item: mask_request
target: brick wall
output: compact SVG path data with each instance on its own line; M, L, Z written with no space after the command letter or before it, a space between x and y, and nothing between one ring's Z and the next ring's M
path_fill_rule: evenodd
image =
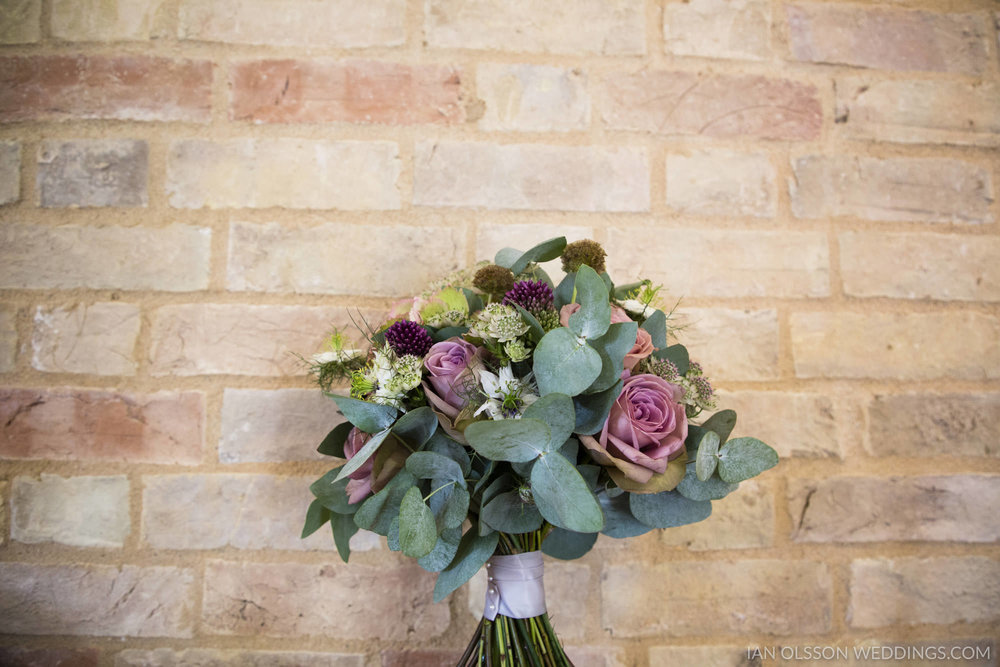
M620 542L603 538L584 560L548 565L549 607L579 666L741 665L749 647L936 645L990 647L993 666L1000 640L1000 273L998 6L990 0L839 1L672 0L10 0L0 4L0 659L3 665L328 665L358 667L448 664L473 630L483 585L477 580L444 604L431 604L432 577L362 533L350 566L340 563L326 533L298 540L310 480L328 468L313 449L337 418L291 353L312 353L330 324L347 324L354 309L373 315L445 271L558 234L604 242L617 280L649 275L683 300L684 339L741 417L740 432L759 435L781 452L783 463L728 498L701 524Z

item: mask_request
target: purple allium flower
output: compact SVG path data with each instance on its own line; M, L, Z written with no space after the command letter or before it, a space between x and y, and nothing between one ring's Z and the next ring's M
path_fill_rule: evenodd
M554 299L553 291L545 281L518 281L513 288L506 293L503 303L508 305L513 304L518 304L530 312L536 312L546 310L552 307Z
M423 327L414 322L406 320L400 320L389 327L385 332L385 340L398 355L412 355L423 357L430 349L433 344L432 338Z

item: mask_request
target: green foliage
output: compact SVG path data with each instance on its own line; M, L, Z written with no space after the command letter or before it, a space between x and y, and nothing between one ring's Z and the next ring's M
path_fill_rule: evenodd
M663 349L667 348L667 341L666 337L667 331L665 314L661 310L656 310L642 323L641 327L649 333L654 347L658 349Z
M676 488L679 493L687 498L700 501L721 499L736 489L739 484L731 484L723 481L717 476L713 476L704 481L699 479L694 468L688 466L685 476Z
M564 560L571 560L579 558L586 554L594 545L599 533L585 533L570 531L558 527L551 530L542 543L542 552L552 557Z
M341 412L349 422L355 425L362 431L373 434L390 427L395 421L399 411L392 406L380 405L336 394L326 394L334 400Z
M621 376L625 356L635 344L638 326L635 322L612 323L605 334L588 342L601 358L602 366L599 377L587 388L586 393L599 393L606 390L615 384Z
M330 511L340 514L353 514L359 506L349 504L346 488L350 478L337 479L343 465L328 472L310 486L310 490L319 502Z
M343 422L330 431L317 449L318 453L339 458L345 458L344 447L345 441L353 426L350 422Z
M696 460L696 470L697 478L702 481L708 480L715 471L718 463L718 454L720 443L720 437L716 432L706 429L699 443Z
M621 393L623 386L623 382L620 378L613 386L602 392L577 396L573 399L575 408L576 424L574 431L581 434L591 435L600 430L607 418L611 408Z
M491 526L494 530L510 534L517 534L530 532L540 528L543 520L536 507L524 502L517 491L510 491L496 495L484 508L480 518Z
M382 444L390 434L390 429L387 428L373 435L368 441L340 470L337 481L345 479L352 473L358 469L370 458L374 455Z
M494 554L500 535L494 531L486 535L479 535L474 524L463 536L458 546L457 552L449 565L439 573L434 590L434 601L438 603L467 581L484 566L487 560Z
M421 558L417 561L420 566L427 571L432 572L439 572L447 567L452 561L457 551L462 534L460 527L442 531L432 551L428 555Z
M360 528L372 531L384 536L388 535L391 522L398 517L400 504L406 492L416 484L416 478L403 468L381 491L363 501L354 516L354 521Z
M545 334L544 328L533 315L519 304L513 303L512 305L520 314L523 320L529 327L528 335L531 341L537 344Z
M509 267L516 276L526 270L529 264L548 261L558 258L563 252L567 244L565 237L557 237L543 242L537 245L520 255Z
M360 530L354 521L352 516L334 514L331 518L332 531L336 547L340 556L345 563L348 562L350 553L350 539Z
M404 555L414 558L421 558L430 554L438 540L435 517L424 501L419 488L413 486L407 491L402 500L399 510L399 540Z
M549 452L558 450L572 434L575 427L575 411L572 399L567 395L560 393L550 393L537 400L524 411L523 418L543 421L550 429L549 441L537 443L541 452Z
M439 423L437 417L430 407L425 406L405 413L392 425L391 431L412 449L420 449L430 438L436 430Z
M424 450L434 452L447 457L458 463L464 476L469 476L472 472L472 468L471 461L464 447L440 431L437 431L428 441L424 446Z
M735 427L737 419L737 413L730 409L726 409L720 411L713 415L702 424L702 428L713 431L718 434L721 442L726 442Z
M728 441L720 450L718 454L718 467L720 479L732 483L737 483L756 476L778 464L778 455L773 449L761 441L750 437L743 437Z
M545 334L537 346L533 356L533 371L541 396L557 391L574 397L586 390L600 375L602 367L601 357L595 350L565 327L560 327Z
M687 350L682 344L676 344L654 351L653 356L657 358L667 360L673 363L681 376L688 372L690 365L690 358Z
M606 492L600 492L597 497L605 516L605 527L601 533L617 539L629 538L641 535L649 531L651 527L639 521L633 516L629 507L629 494L625 493L612 497Z
M418 451L408 457L406 463L406 469L418 479L437 479L457 482L464 485L465 481L463 472L459 464L449 457L430 451Z
M305 522L301 535L303 539L314 533L326 523L331 517L331 513L327 508L323 506L319 499L314 499L307 510Z
M530 481L533 497L540 513L550 524L577 532L599 532L604 526L604 518L596 498L575 466L556 451L539 457L532 469Z
M669 528L702 521L710 516L712 508L710 501L697 501L687 498L675 491L667 491L654 494L629 494L630 509L634 517L643 523L654 528Z
M468 425L464 434L471 447L481 455L496 461L521 462L531 461L543 452L551 438L551 432L547 424L537 419L523 418L519 420L476 421Z
M602 336L609 329L611 313L607 286L598 274L590 266L582 265L578 271L574 285L577 299L581 306L579 310L570 316L568 323L569 329L576 335L586 339L592 339Z

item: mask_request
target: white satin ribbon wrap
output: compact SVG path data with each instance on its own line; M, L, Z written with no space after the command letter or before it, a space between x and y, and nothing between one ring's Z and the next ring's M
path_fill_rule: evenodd
M486 619L492 621L500 614L513 618L530 618L546 613L545 597L543 582L543 561L541 551L532 551L527 553L503 556L493 556L486 564L488 577L484 613Z

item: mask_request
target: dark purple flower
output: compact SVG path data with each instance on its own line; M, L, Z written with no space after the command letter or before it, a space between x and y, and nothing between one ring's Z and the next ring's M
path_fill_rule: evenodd
M433 344L432 338L422 326L414 322L406 320L400 320L389 327L385 332L385 340L398 355L412 355L423 357L430 349Z
M511 290L506 293L503 303L507 305L516 304L531 312L546 310L553 306L554 296L551 288L545 281L518 281Z

